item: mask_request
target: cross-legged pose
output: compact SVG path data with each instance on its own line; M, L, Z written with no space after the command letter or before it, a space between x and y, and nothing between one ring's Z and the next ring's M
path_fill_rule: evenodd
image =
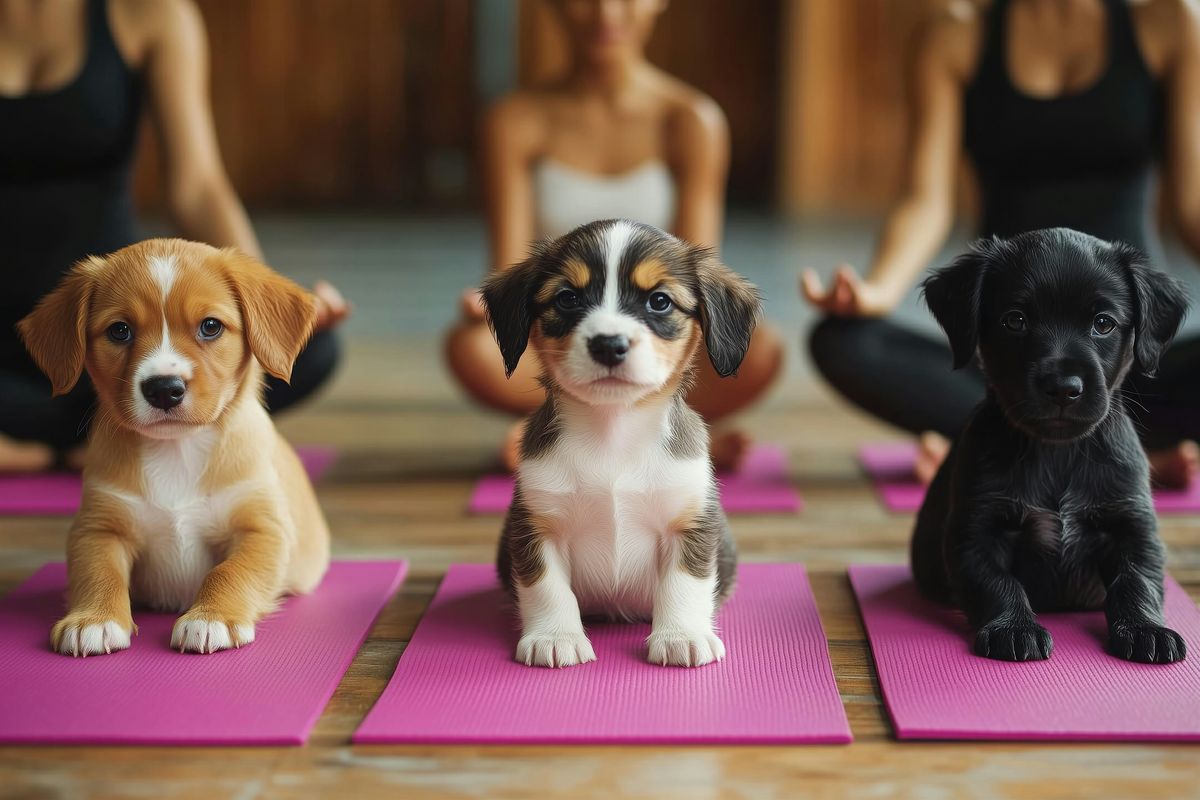
M483 143L492 269L499 272L523 260L533 239L560 236L582 224L606 218L629 218L666 230L693 244L715 248L719 244L728 158L728 131L722 112L712 100L648 63L644 46L665 3L661 0L632 0L622 3L550 1L555 15L569 41L570 68L560 80L504 97L488 114ZM538 409L545 396L536 379L542 367L534 356L527 357L509 382L488 329L477 293L473 290L464 295L462 321L448 334L447 361L462 386L480 403L523 417ZM701 353L696 384L687 402L709 422L721 420L759 399L777 376L783 359L780 338L767 326L759 326L736 378L722 382ZM733 467L749 445L741 432L717 429L712 452L719 467ZM523 424L516 426L505 449L505 464L514 468Z
M1150 224L1154 168L1161 166L1168 206L1186 245L1200 255L1200 32L1200 12L1182 0L1081 0L1067 4L1045 0L951 1L926 24L911 68L913 133L906 190L884 226L875 257L865 278L843 264L827 287L811 272L804 274L803 294L828 315L811 334L810 349L821 374L848 400L884 420L923 437L918 473L928 481L986 388L977 368L951 372L949 351L941 340L909 331L886 318L936 254L951 227L960 141L974 165L982 198L981 233L1004 236L1060 225L1155 252ZM1195 441L1200 438L1200 339L1180 340L1162 358L1156 378L1134 377L1125 391L1158 480L1171 486L1188 482L1200 464Z
M148 3L131 0L5 0L0 6L0 220L5 255L0 264L5 289L0 294L0 470L42 470L59 459L78 462L96 394L86 379L65 396L50 399L50 386L18 340L15 326L79 259L112 252L141 239L134 220L131 173L141 109L147 107L159 138L168 211L183 236L221 246L233 246L254 257L261 257L260 246L220 161L207 94L207 44L198 10L187 0ZM312 393L331 374L338 358L338 343L329 329L348 313L346 303L332 286L323 282L315 286L319 307L318 333L297 360L290 384L270 378L266 398L272 412L285 408Z

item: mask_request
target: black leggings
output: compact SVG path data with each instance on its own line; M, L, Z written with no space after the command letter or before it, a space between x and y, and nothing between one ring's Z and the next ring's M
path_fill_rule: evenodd
M0 365L0 434L15 440L41 442L62 453L82 443L86 437L88 424L95 405L95 394L86 373L71 393L52 399L50 382L25 358L16 365ZM339 360L340 346L337 337L329 331L321 331L314 335L295 363L289 384L268 375L265 397L268 410L273 414L295 405L315 392L332 374Z
M844 397L872 415L914 434L932 430L952 439L957 434L986 392L985 378L975 364L953 371L950 348L943 339L918 334L886 319L843 318L827 317L814 328L809 339L810 353L820 373ZM1200 336L1175 343L1162 359L1155 379L1132 375L1125 383L1126 404L1149 448L1164 448L1185 439L1200 440Z

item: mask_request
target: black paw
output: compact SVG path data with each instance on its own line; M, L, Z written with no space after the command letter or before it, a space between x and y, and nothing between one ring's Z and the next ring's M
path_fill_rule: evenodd
M1042 660L1049 659L1053 646L1052 637L1045 628L1033 621L1015 623L1003 622L990 623L982 627L976 635L974 650L977 655L998 660L1015 661Z
M1179 634L1169 628L1148 624L1144 625L1116 625L1109 630L1111 652L1117 657L1136 662L1166 664L1183 660L1186 655L1186 646Z

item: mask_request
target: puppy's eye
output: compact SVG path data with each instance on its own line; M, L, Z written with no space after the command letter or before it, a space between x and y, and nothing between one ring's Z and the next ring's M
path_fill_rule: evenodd
M133 335L131 327L126 322L116 322L109 326L106 332L109 339L114 343L123 344L127 343L131 340Z
M1018 311L1009 311L1001 317L1001 325L1009 331L1018 332L1024 331L1026 327L1026 321L1024 315Z
M578 309L580 305L580 300L578 296L574 291L567 289L563 289L555 296L555 303L558 308L562 310L567 311Z
M224 329L223 324L218 320L214 318L206 318L200 324L198 333L201 339L210 340L214 339L220 336Z
M1117 326L1116 320L1112 317L1106 314L1098 314L1093 321L1093 332L1099 335L1106 335L1112 332Z
M652 292L647 299L647 308L654 313L665 313L671 309L673 304L671 298L663 292Z

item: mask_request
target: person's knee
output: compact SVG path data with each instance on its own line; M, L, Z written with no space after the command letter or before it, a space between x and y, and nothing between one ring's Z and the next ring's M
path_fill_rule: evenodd
M314 391L328 381L341 361L342 347L340 337L331 330L325 330L315 333L297 360L294 371L294 380L309 392Z
M265 398L268 409L273 414L286 410L307 399L328 382L338 365L341 355L341 342L333 331L326 330L315 333L297 358L288 381L284 381L272 376L267 376Z
M883 326L879 320L861 318L826 316L814 327L809 336L808 343L810 355L819 372L828 380L836 385L849 373L857 373L866 368L865 364L870 361L877 350Z
M738 375L742 382L742 391L750 391L755 397L768 387L775 380L782 368L784 349L782 338L775 329L767 325L761 325L756 328L745 357L739 368Z

